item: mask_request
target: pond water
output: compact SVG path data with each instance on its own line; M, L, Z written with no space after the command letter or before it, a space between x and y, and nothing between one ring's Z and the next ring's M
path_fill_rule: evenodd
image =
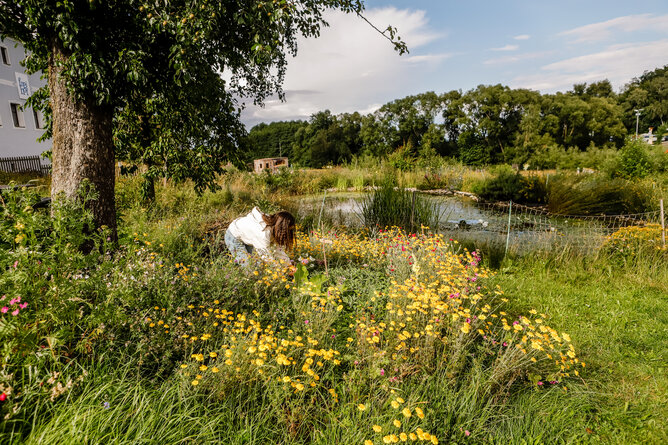
M470 198L456 195L436 196L420 194L420 199L426 199L434 204L439 215L439 226L436 230L461 241L469 240L479 243L508 245L512 249L519 251L530 251L545 247L567 246L588 249L599 248L609 234L618 228L609 224L605 220L549 217L529 208L514 206L511 212L509 225L509 208L480 204ZM353 227L363 227L362 204L365 193L338 192L302 198L296 203L298 215L302 218L312 218L313 225L317 226L319 220L332 224Z
M336 224L358 227L363 225L362 204L365 193L339 192L325 195L304 198L299 200L299 216L314 214L319 218L322 210L322 219L331 221ZM431 201L435 206L439 215L439 225L440 229L455 228L487 228L491 221L497 222L501 216L496 212L489 212L479 208L473 199L459 196L442 196L420 195L424 199Z

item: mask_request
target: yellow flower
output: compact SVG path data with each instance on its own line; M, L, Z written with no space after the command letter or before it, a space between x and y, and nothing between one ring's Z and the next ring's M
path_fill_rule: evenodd
M205 371L209 368L205 365L201 365L199 368L200 371Z
M373 442L372 441L367 439L366 441L365 439L364 445L373 445Z
M392 408L397 409L399 408L399 403L395 400L394 399L391 403Z
M423 410L419 407L416 407L415 410L416 415L421 419L425 418L424 417L424 413Z
M382 431L382 427L378 425L373 425L372 429L373 429L374 432L379 433Z
M357 406L358 410L363 411L367 408L366 407L364 404L358 404Z
M196 386L200 383L199 382L198 380L194 380L190 383L194 386Z
M387 444L391 443L391 440L389 435L382 437L383 443Z
M437 437L432 435L431 437L431 441L433 445L437 445L439 443Z
M401 421L400 421L397 419L396 419L392 421L394 422L393 423L396 428L400 428L401 426Z
M407 407L402 410L403 417L410 418L411 416L411 410Z
M417 440L417 437L415 433L410 433L409 436L410 440L413 441Z

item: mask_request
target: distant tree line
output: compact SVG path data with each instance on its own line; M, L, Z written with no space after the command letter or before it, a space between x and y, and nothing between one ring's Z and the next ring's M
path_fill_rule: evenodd
M514 89L501 85L483 85L466 92L455 90L442 94L428 92L395 100L384 105L374 113L363 115L358 113L334 115L328 110L317 112L307 121L262 123L252 128L243 142L247 159L282 155L289 156L293 165L316 168L350 162L353 157L402 158L422 160L440 156L456 158L469 165L504 163L529 164L543 152L556 149L586 151L590 146L620 148L628 134L635 134L636 118L634 110L642 109L639 122L640 133L646 132L648 127L655 127L655 133L665 133L668 116L668 65L631 80L619 93L615 93L609 80L578 84L565 93L545 94L526 89Z

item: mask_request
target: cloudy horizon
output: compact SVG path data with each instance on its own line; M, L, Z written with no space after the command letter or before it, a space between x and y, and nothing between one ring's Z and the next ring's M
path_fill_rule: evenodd
M361 113L373 112L385 103L408 95L431 91L469 90L481 84L503 84L515 88L527 88L546 93L570 90L574 84L608 79L616 91L642 73L668 64L668 6L655 1L642 1L634 5L626 5L620 2L594 2L574 17L561 12L553 6L532 5L520 0L490 7L482 1L484 10L472 16L470 10L460 5L435 1L369 0L364 16L381 29L390 24L396 28L411 52L400 57L388 41L358 17L329 10L324 16L331 26L323 29L318 39L299 39L298 57L290 58L283 86L286 100L282 102L275 97L267 99L264 107L247 106L241 117L248 128L260 122L306 119L314 113L328 109L336 114L357 111ZM564 8L578 3L566 0ZM607 5L605 10L596 7L595 3Z

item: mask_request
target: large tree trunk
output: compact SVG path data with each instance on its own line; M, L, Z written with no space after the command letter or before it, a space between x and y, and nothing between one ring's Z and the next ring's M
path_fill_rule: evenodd
M80 185L86 178L92 184L99 195L98 200L88 201L87 207L91 210L97 227L105 226L111 229L113 241L117 240L116 229L114 151L112 137L112 107L97 105L94 100L78 100L70 95L64 82L60 75L62 71L61 64L68 58L59 45L53 42L48 77L52 115L53 140L52 157L52 177L51 194L56 200L60 197L76 199Z

